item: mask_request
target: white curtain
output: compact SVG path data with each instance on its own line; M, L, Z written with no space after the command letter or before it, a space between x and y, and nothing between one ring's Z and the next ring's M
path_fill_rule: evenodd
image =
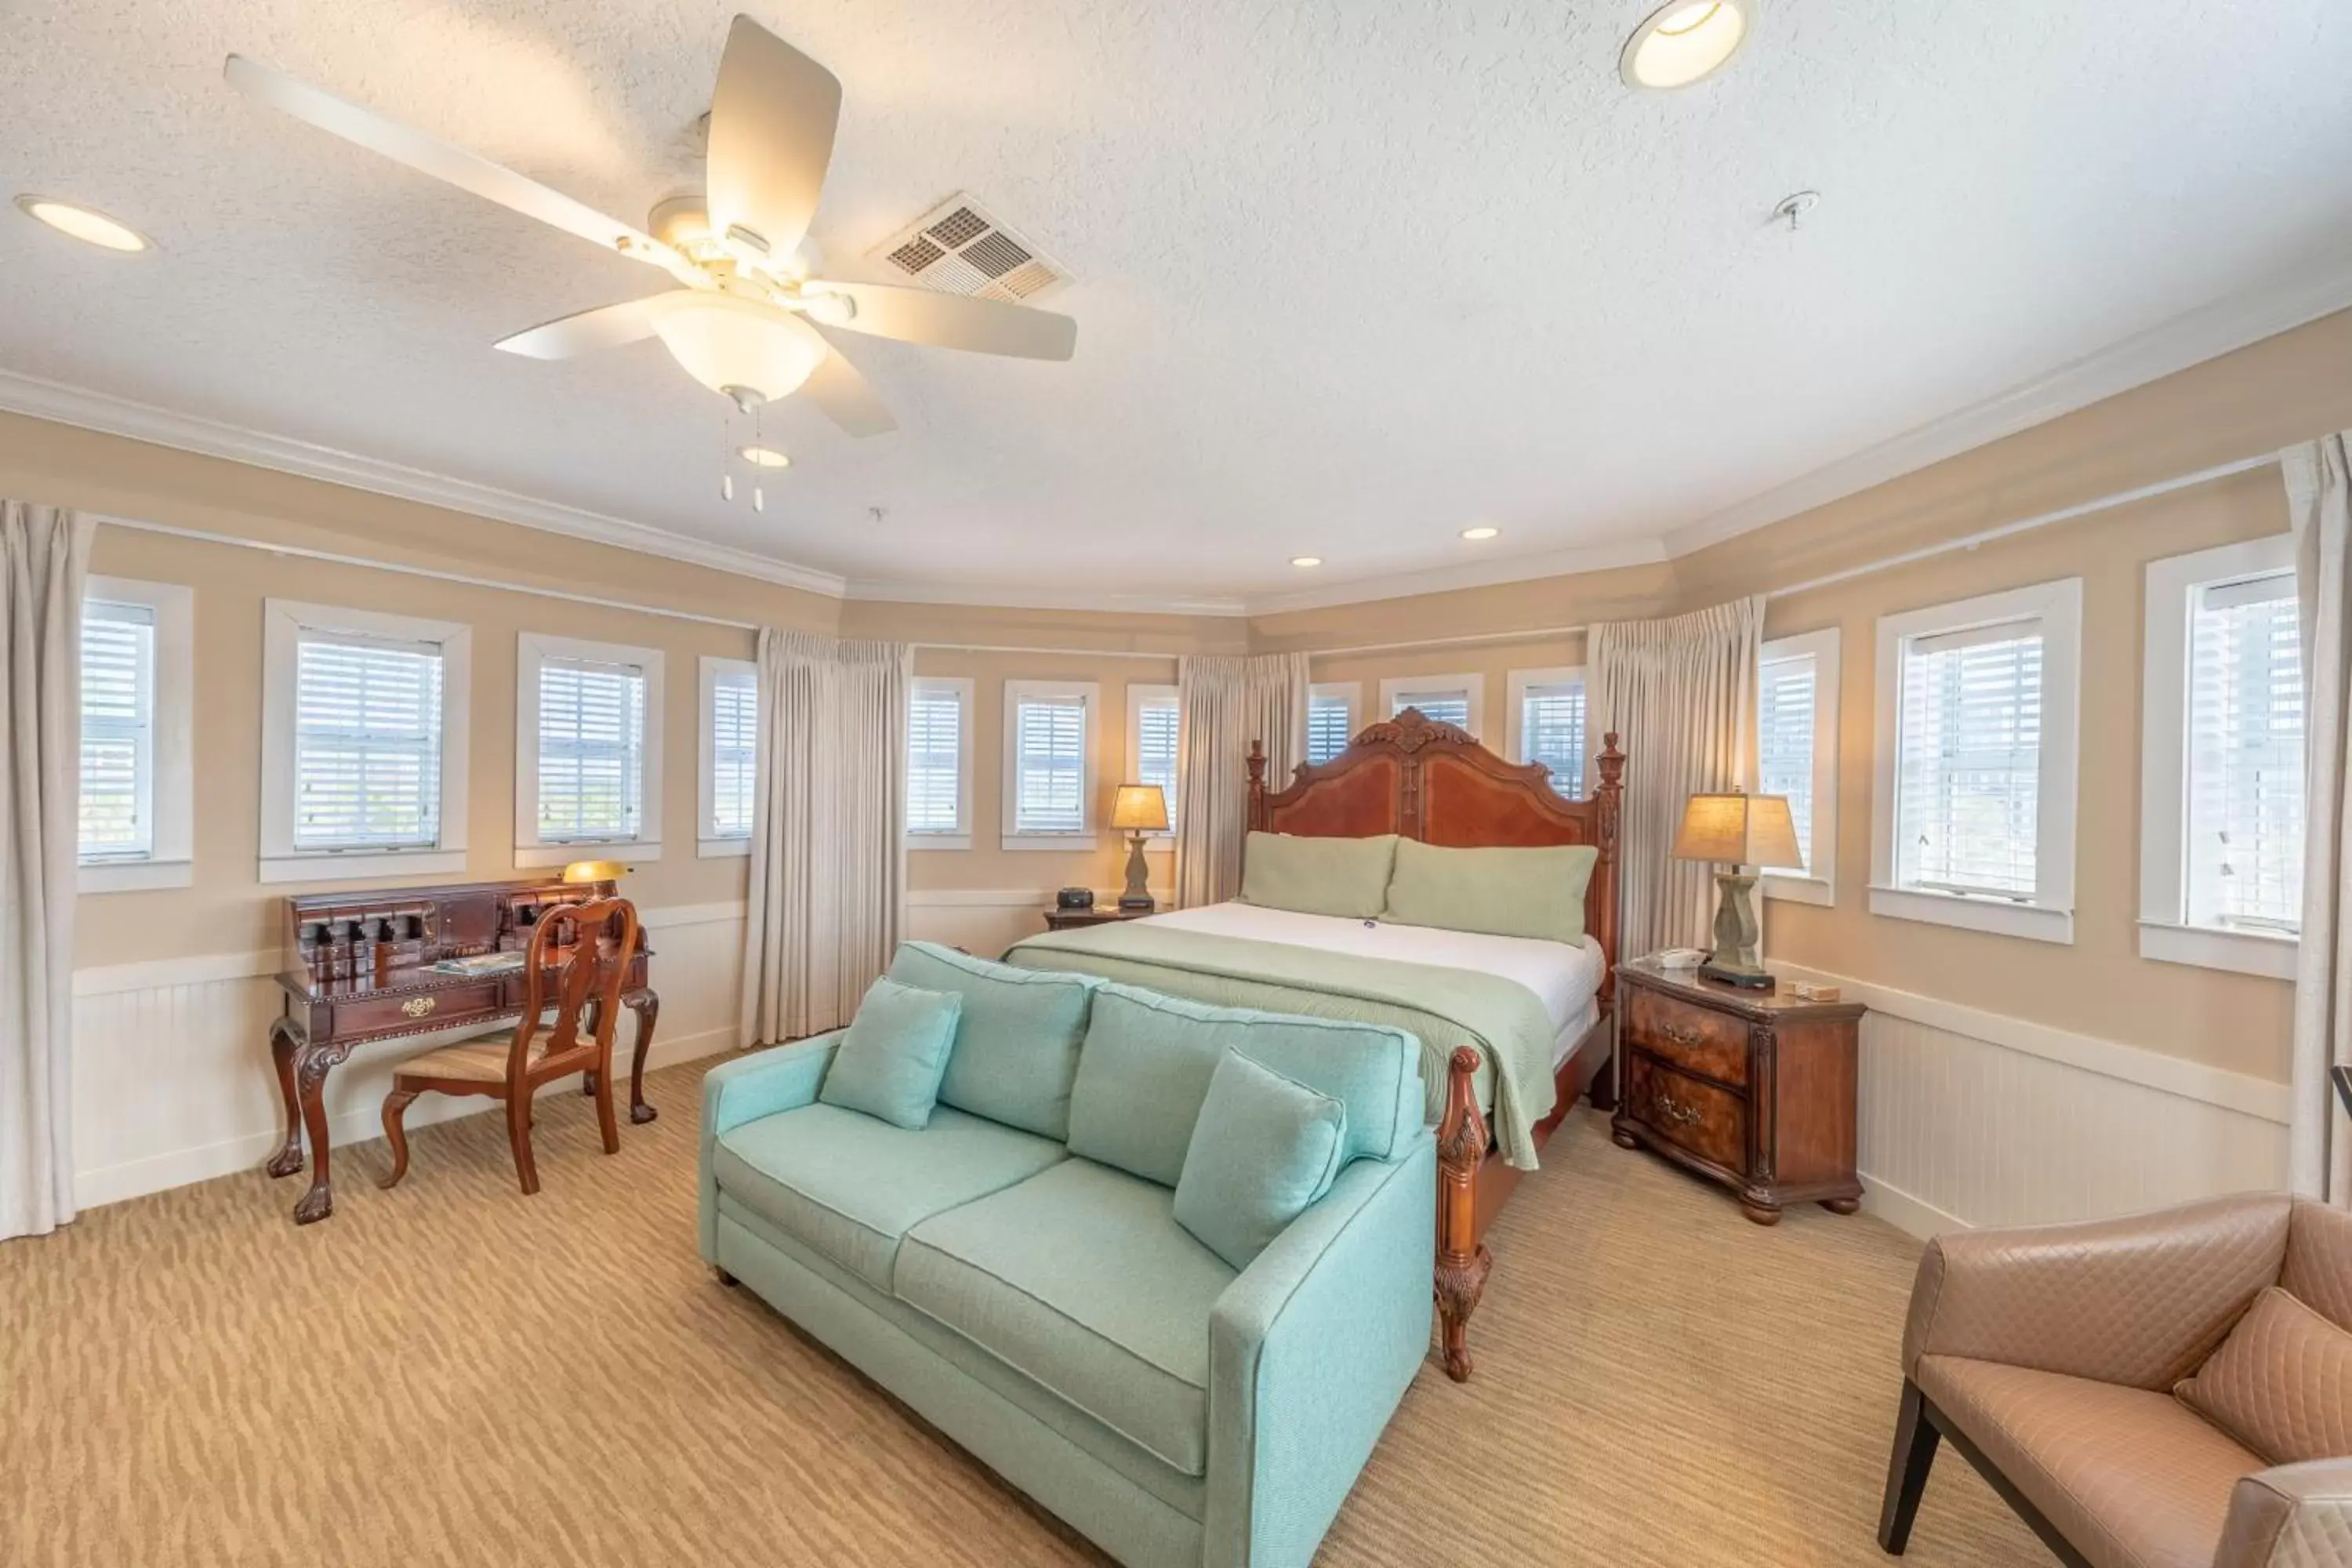
M1711 946L1715 866L1670 858L1670 849L1690 794L1745 788L1751 772L1756 684L1765 603L1760 595L1667 619L1594 626L1588 643L1589 744L1597 754L1602 734L1615 731L1627 757L1621 819L1621 954L1634 958L1671 945Z
M908 646L763 629L759 637L758 784L738 1044L772 1043L830 1030L847 1022L867 985L887 967L900 938L906 897L903 827L907 784L906 737L911 659Z
M2296 547L2306 752L2305 868L2293 1044L2290 1175L2294 1192L2352 1208L2352 1136L2346 1136L2328 1079L2331 1067L2352 1063L2352 922L2345 918L2352 887L2352 820L2347 820L2347 768L2352 763L2352 433L2343 432L2281 453Z
M79 827L79 630L92 524L62 509L0 500L0 731L7 740L5 767L0 767L0 1238L48 1233L75 1216L71 1152L71 975Z
M1229 900L1237 893L1248 803L1246 761L1253 740L1263 743L1267 758L1266 779L1270 788L1286 785L1294 765L1304 760L1309 692L1307 655L1296 653L1246 657L1206 656L1186 658L1180 663L1179 699L1182 727L1177 822L1177 902L1187 908Z

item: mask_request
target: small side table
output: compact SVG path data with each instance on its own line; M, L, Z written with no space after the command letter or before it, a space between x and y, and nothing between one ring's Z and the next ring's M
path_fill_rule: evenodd
M1120 911L1115 903L1085 909L1051 908L1043 911L1045 921L1049 931L1078 929L1145 917L1161 912L1159 909L1139 911Z

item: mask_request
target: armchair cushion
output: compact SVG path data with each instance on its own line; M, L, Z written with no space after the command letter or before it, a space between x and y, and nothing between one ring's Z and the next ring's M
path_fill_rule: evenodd
M823 1102L861 1111L904 1129L920 1131L931 1116L956 1037L962 999L956 994L921 990L885 977L875 979L842 1039L818 1096Z
M1230 1048L1217 1063L1174 1190L1173 1215L1178 1223L1235 1268L1245 1268L1303 1210L1327 1194L1339 1169L1345 1143L1346 1109L1340 1102L1265 1068Z
M2335 1458L2279 1467L2242 1479L2234 1489L2228 1522L2212 1568L2330 1568L2352 1560L2352 1458Z
M2177 1396L2273 1465L2352 1455L2352 1336L2310 1309L2282 1289L2266 1289L2198 1374L2176 1385Z

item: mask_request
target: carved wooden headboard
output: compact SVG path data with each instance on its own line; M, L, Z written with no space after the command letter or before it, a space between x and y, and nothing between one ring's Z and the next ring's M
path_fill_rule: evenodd
M1300 764L1287 788L1268 789L1262 747L1254 742L1249 761L1249 826L1252 830L1316 837L1366 837L1391 832L1439 847L1462 847L1593 845L1599 856L1586 896L1586 929L1601 945L1606 965L1599 999L1605 1007L1613 994L1613 971L1618 956L1618 837L1624 759L1612 731L1596 760L1599 779L1588 800L1568 801L1552 788L1544 764L1510 764L1460 729L1408 708L1394 720L1369 725L1345 751L1320 765Z

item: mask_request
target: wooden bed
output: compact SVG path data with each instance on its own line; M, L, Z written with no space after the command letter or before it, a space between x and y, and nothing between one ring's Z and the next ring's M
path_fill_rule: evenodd
M1255 742L1248 761L1250 829L1308 837L1364 837L1390 833L1447 847L1593 845L1599 857L1587 894L1586 929L1603 951L1597 1018L1556 1069L1556 1105L1535 1128L1538 1151L1582 1094L1603 1110L1612 1106L1613 973L1618 955L1618 838L1624 760L1614 732L1605 736L1590 799L1568 801L1552 789L1546 766L1509 764L1460 729L1412 710L1364 729L1346 750L1321 765L1300 764L1287 788L1267 789L1263 748ZM1466 1046L1454 1052L1438 1132L1439 1184L1434 1290L1441 1320L1445 1370L1456 1381L1467 1380L1473 1368L1465 1336L1493 1262L1483 1235L1522 1174L1496 1151L1475 1090L1479 1053Z

